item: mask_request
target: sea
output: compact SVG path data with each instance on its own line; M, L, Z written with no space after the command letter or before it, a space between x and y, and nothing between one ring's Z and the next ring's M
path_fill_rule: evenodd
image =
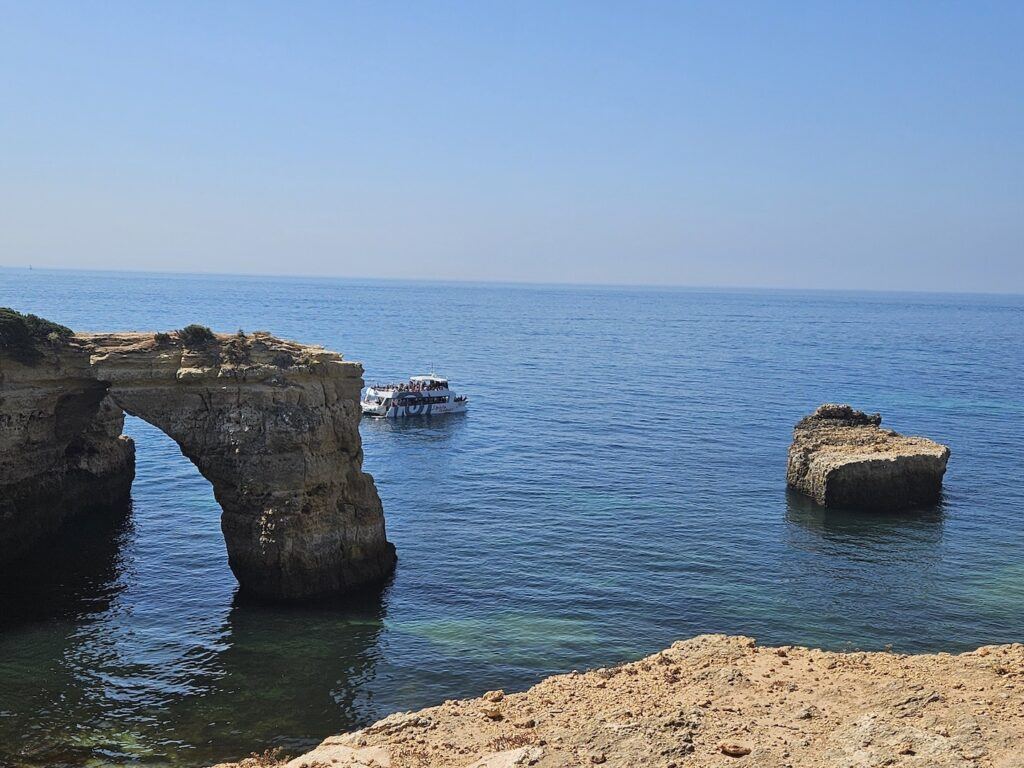
M79 330L172 330L194 322L225 332L261 330L330 348L364 364L367 383L438 371L471 400L466 415L361 423L366 469L376 479L399 566L383 589L326 605L268 606L241 598L228 564L211 487L169 437L129 416L124 430L136 440L138 465L130 512L77 520L15 570L0 572L0 766L203 766L273 747L295 755L326 737L388 715L498 688L521 691L548 675L633 660L700 633L743 634L764 643L907 652L962 651L984 644L1024 641L1024 296L1002 295L515 285L2 269L0 305L38 314ZM883 426L947 443L952 452L940 505L894 514L824 510L785 489L786 454L794 423L823 402L843 402L883 415Z

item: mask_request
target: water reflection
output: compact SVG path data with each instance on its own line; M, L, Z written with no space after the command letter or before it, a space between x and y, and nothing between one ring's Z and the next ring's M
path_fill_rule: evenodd
M800 494L788 490L786 500L787 537L792 557L788 557L789 589L802 596L789 607L803 626L801 641L812 645L827 644L830 638L842 637L845 642L833 646L877 650L885 645L877 639L890 636L893 617L898 616L903 636L898 639L899 650L910 651L923 649L935 643L933 634L941 616L949 610L943 603L943 585L948 578L943 569L945 515L941 506L926 510L882 514L822 508Z
M453 414L428 415L406 418L374 418L366 417L361 420L360 427L363 438L372 437L385 437L390 434L399 434L411 436L416 442L427 443L447 442L457 438L464 427L469 416L468 412Z
M377 716L370 691L381 654L380 639L386 612L383 592L354 600L310 607L264 606L236 596L214 646L190 650L192 673L187 685L176 691L172 680L161 679L160 695L122 698L125 691L150 691L162 668L155 656L151 665L104 654L99 633L69 619L62 647L38 646L32 641L41 628L30 625L23 632L4 635L4 691L20 704L15 710L0 702L0 765L32 767L55 766L78 768L142 760L149 766L209 765L232 757L242 757L258 746L279 746L292 754L310 748L326 735L367 723ZM95 619L116 622L115 608Z
M866 550L909 545L918 547L918 552L936 547L941 543L945 513L942 503L929 508L896 512L879 513L845 509L828 509L817 504L806 496L788 488L786 494L786 519L790 523L815 536L794 535L793 543L798 546L814 546L815 541L827 545L830 552L836 555L846 554L858 560Z
M42 546L15 561L0 566L0 634L27 622L75 616L105 611L123 587L120 577L126 566L121 551L133 532L133 526L130 502L122 506L93 512L70 519Z
M135 534L129 505L71 519L45 545L15 562L7 564L0 572L0 675L4 681L0 693L0 766L84 766L94 753L67 730L70 716L84 706L90 684L63 661L75 656L99 618L110 613L125 586L124 575L128 565L124 557L125 545Z
M380 642L386 611L386 590L357 599L313 606L264 605L236 596L223 629L224 650L209 664L203 691L199 696L178 698L157 715L165 724L167 739L186 737L191 763L208 764L232 757L246 756L255 746L279 746L292 753L315 745L327 734L349 729L373 720L372 684L382 652Z

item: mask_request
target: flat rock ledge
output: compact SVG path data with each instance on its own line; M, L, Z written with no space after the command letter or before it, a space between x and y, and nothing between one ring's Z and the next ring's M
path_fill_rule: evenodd
M311 752L288 761L265 754L216 768L261 768L278 764L293 768L508 768L531 765L549 768L597 765L644 768L717 768L734 765L755 768L865 768L872 766L935 768L1024 768L1024 644L986 646L965 654L904 655L884 652L838 653L800 647L759 647L752 638L704 634L641 660L619 666L551 677L523 693L486 692L481 698L453 701L416 712L395 714L361 730L328 739Z
M823 506L882 511L934 505L941 497L942 481L950 453L949 447L923 437L910 437L882 428L880 414L869 415L848 405L826 404L796 424L788 455L787 484Z

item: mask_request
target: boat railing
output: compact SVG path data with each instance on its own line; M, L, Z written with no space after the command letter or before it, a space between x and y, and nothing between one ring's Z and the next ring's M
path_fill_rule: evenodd
M407 383L395 383L393 384L373 384L370 388L376 391L392 392L396 391L403 392L414 392L444 390L450 389L447 384L411 385Z

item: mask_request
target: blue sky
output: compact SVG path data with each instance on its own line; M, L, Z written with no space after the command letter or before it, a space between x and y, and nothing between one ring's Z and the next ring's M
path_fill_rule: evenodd
M1024 3L944 2L758 3L754 2L270 3L0 2L0 265L488 280L1024 292Z

